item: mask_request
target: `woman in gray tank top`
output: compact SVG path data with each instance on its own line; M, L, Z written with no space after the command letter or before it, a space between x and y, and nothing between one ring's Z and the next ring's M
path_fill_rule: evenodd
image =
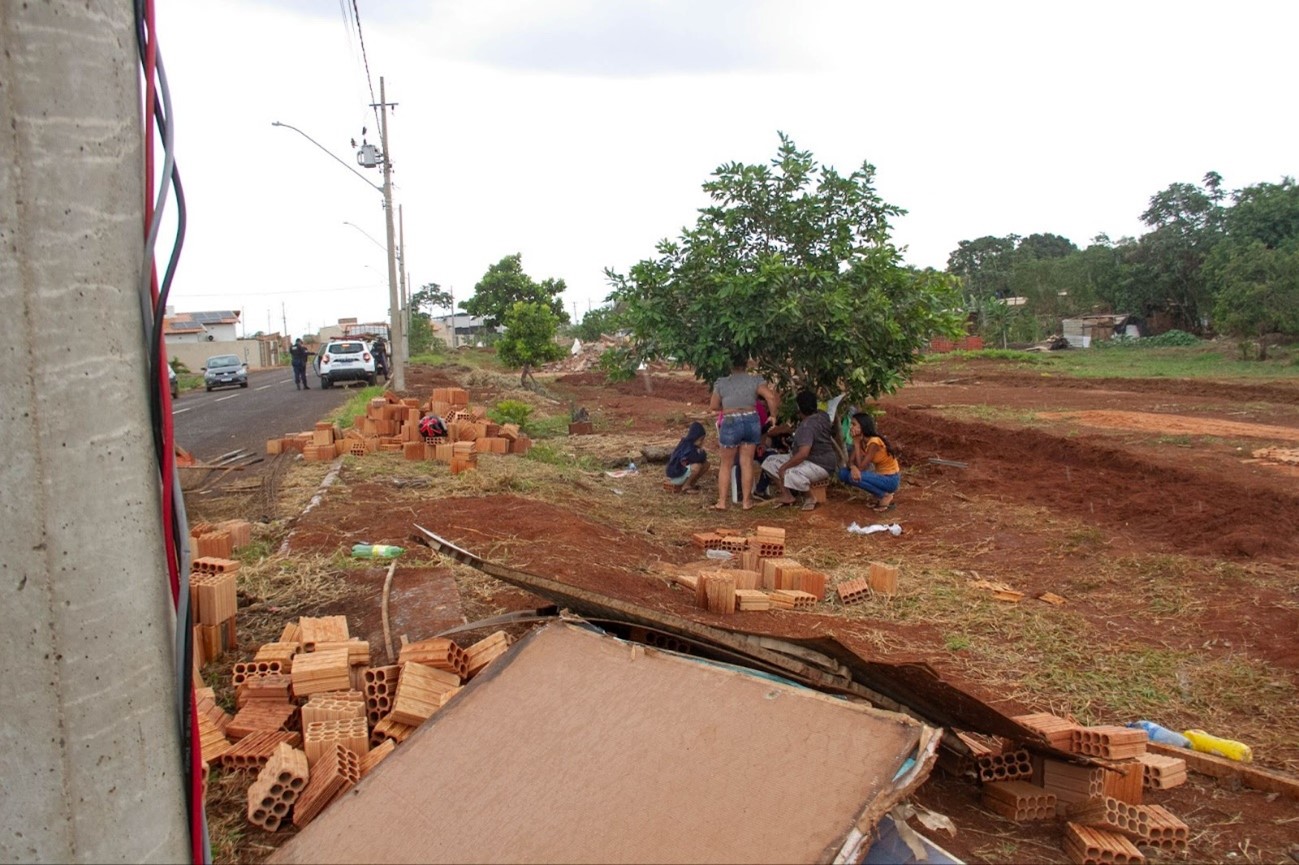
M742 356L733 360L731 374L716 381L711 395L710 409L719 413L717 423L721 454L718 482L719 491L717 504L712 507L717 510L726 510L729 502L732 468L738 457L740 468L740 498L743 509L747 510L753 507L752 499L755 450L760 441L762 432L756 407L759 396L766 400L773 417L779 409L779 397L760 376L748 374L746 370L747 362Z

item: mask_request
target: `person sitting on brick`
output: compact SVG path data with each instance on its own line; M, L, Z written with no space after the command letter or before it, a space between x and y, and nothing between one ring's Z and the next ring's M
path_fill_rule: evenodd
M665 471L668 481L681 489L684 493L695 494L699 492L697 485L707 466L707 455L701 447L706 434L704 426L698 422L692 422L686 434L680 441L670 456Z
M880 512L895 508L894 496L900 485L900 466L888 439L878 433L873 416L865 411L853 414L850 429L852 447L847 466L839 469L839 480L848 485L864 490L879 501L872 509Z
M793 434L792 454L772 454L762 464L763 471L772 477L778 492L776 507L793 505L796 500L793 492L804 493L802 510L814 510L816 502L808 493L812 484L827 480L836 472L839 462L838 452L835 447L833 423L825 412L819 409L815 393L803 391L797 395L796 401L801 419Z

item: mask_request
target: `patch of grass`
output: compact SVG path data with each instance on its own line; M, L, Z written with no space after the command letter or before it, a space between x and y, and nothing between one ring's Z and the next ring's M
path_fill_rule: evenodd
M548 442L538 442L522 458L563 468L576 468L584 471L593 472L601 471L601 463L595 458L588 455L578 456Z
M1190 447L1193 443L1190 435L1164 435L1156 438L1155 441L1158 444L1172 445L1180 447Z
M569 421L566 415L541 418L532 418L526 427L528 435L536 439L549 439L567 436Z
M951 652L956 652L970 648L970 640L965 634L955 634L948 636L945 640L944 645L947 650Z
M234 551L234 558L243 564L252 564L270 555L275 547L271 540L267 538L255 538L247 544Z
M1048 353L1051 364L1058 372L1083 378L1144 378L1149 377L1192 378L1294 379L1299 372L1294 364L1238 360L1237 352L1227 350L1224 343L1209 341L1190 346L1146 347L1135 345L1116 345L1100 350L1073 350Z
M364 415L368 404L370 400L383 395L385 388L377 385L365 387L350 393L349 398L334 414L334 420L344 429L349 428L353 425L355 416Z
M943 412L956 418L970 418L989 423L1009 422L1031 427L1039 423L1036 412L1031 410L1017 409L1008 409L985 404L944 406Z

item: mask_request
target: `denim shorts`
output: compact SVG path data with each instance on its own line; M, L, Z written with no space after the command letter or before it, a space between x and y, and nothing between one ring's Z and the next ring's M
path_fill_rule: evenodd
M735 448L742 444L758 445L762 437L757 411L740 413L723 415L718 427L719 443L724 448Z

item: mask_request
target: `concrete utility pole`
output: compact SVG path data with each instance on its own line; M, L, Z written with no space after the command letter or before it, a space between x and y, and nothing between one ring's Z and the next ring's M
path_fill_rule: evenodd
M451 303L450 308L450 332L451 348L455 349L457 345L455 321L456 314L455 311L454 286L449 286L448 291Z
M388 105L386 101L385 82L381 75L380 86L381 130L383 154L383 170L384 176L383 191L387 234L390 313L390 338L393 373L393 388L399 393L405 391L404 372L405 363L402 353L404 339L398 293L398 284L395 231L392 196L391 171L392 163L388 132Z
M151 442L148 375L139 290L145 275L141 96L132 3L60 2L0 4L0 308L0 343L7 348L0 369L0 419L8 444L0 470L0 678L5 684L0 726L0 859L6 862L179 862L191 859L178 728L178 689L173 637L175 625L163 548L159 470Z
M402 330L402 343L401 348L403 361L409 361L409 346L410 316L406 260L406 248L404 242L404 215L403 208L400 204L398 208L399 222L400 276L401 292ZM394 352L398 348L394 346Z

